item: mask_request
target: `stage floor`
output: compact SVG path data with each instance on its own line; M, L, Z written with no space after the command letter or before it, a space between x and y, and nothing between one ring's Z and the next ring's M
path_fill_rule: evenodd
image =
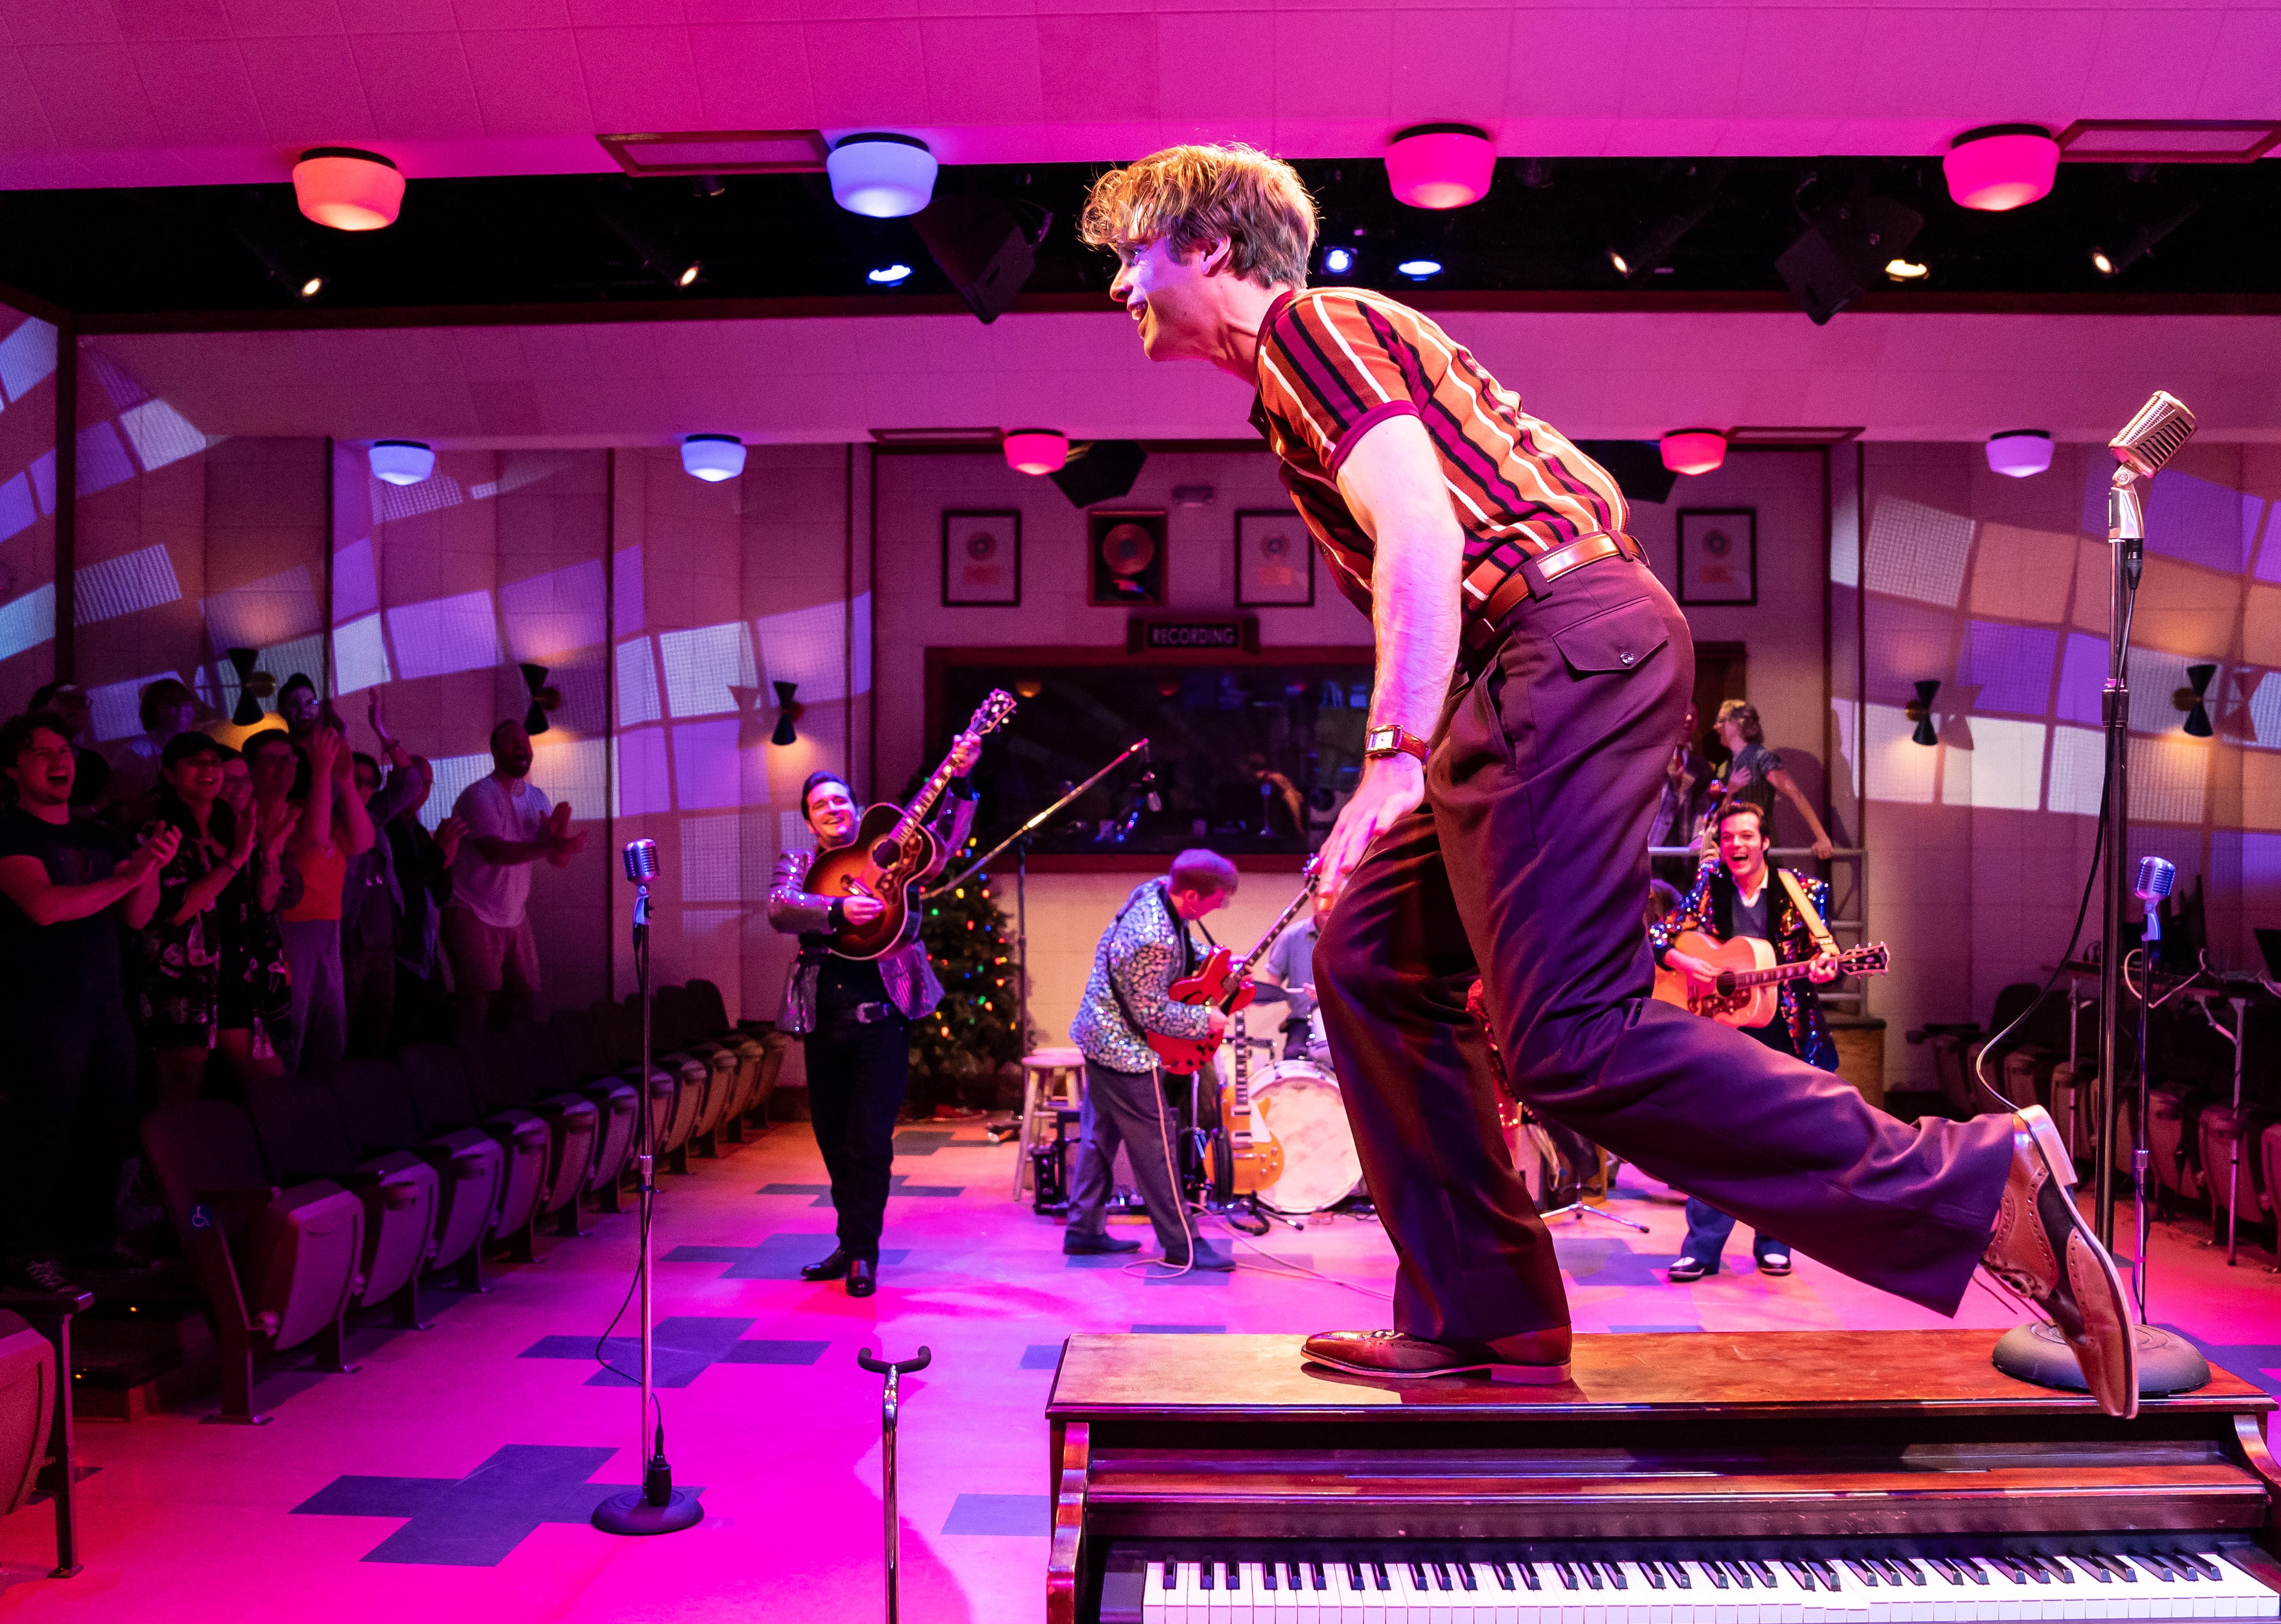
M550 1243L539 1265L499 1267L490 1295L430 1295L432 1330L357 1334L354 1375L273 1373L256 1393L274 1420L259 1429L201 1425L195 1414L81 1426L84 1573L50 1581L51 1518L43 1504L0 1522L0 1610L21 1620L221 1621L763 1620L856 1621L881 1617L879 1380L856 1368L859 1348L900 1358L930 1346L933 1367L905 1382L901 1455L904 1616L931 1624L1040 1620L1047 1548L1046 1396L1059 1340L1074 1331L1289 1332L1383 1324L1391 1254L1374 1224L1342 1218L1240 1243L1241 1271L1152 1283L1109 1259L1063 1257L1059 1225L1006 1199L1015 1152L984 1142L978 1125L909 1125L901 1133L878 1295L862 1303L796 1275L832 1245L821 1162L805 1125L788 1125L666 1184L659 1219L659 1380L677 1481L703 1489L704 1523L662 1539L613 1539L585 1525L595 1489L638 1480L633 1396L592 1364L592 1342L624 1295L633 1249L630 1217L595 1218L591 1238ZM1662 1280L1684 1227L1676 1197L1627 1171L1609 1209L1650 1226L1644 1236L1591 1218L1555 1224L1580 1331L1897 1328L1949 1324L1800 1258L1791 1278L1763 1279L1750 1267L1747 1231L1729 1241L1729 1272L1686 1288ZM2197 1223L2156 1226L2153 1319L2182 1330L2239 1375L2281 1394L2281 1282L2259 1249L2230 1271ZM1956 1324L2001 1327L2016 1316L1992 1289L1975 1289Z

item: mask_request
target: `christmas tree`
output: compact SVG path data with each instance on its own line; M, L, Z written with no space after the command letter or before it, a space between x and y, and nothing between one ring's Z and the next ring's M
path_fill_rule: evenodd
M997 1075L1019 1059L1027 1046L1019 1026L1018 969L1015 963L1009 921L993 898L989 875L979 872L924 902L920 935L946 991L939 1008L912 1027L909 1056L915 1091L931 1106L968 1100L982 1105L997 1104Z

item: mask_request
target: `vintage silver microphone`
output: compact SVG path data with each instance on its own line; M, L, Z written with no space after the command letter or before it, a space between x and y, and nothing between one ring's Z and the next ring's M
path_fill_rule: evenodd
M660 870L657 844L653 839L644 838L626 843L622 854L626 878L638 885L656 878Z
M2150 855L2142 858L2134 894L2143 904L2145 923L2142 940L2149 944L2161 940L2160 905L2173 891L2177 874L2176 865L2167 859Z
M2108 445L2119 465L2114 480L2119 484L2137 478L2150 478L2164 466L2196 431L2196 421L2191 411L2173 395L2158 390Z

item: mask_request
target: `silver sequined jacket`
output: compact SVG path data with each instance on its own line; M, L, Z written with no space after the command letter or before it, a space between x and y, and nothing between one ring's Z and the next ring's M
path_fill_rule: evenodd
M815 1031L818 979L830 908L835 899L806 891L803 885L816 854L797 848L778 854L768 901L768 918L774 930L800 936L802 951L788 971L777 1023L779 1030L800 1036ZM915 913L907 940L877 962L890 1001L908 1019L916 1021L932 1011L940 1001L944 990L917 936L917 918ZM964 846L973 821L977 801L953 793L933 826L946 860ZM945 862L939 862L927 877L941 872Z
M1151 1073L1158 1063L1143 1034L1148 1030L1169 1036L1199 1038L1210 1033L1210 1007L1171 1002L1169 986L1183 971L1190 952L1186 924L1174 916L1164 897L1163 880L1153 879L1135 888L1117 918L1104 933L1071 1032L1071 1042L1093 1063L1125 1073ZM1127 1008L1144 1031L1137 1032L1125 1013Z

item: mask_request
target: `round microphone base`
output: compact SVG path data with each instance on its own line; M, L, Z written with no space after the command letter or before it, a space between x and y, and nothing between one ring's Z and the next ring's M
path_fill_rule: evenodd
M643 1489L635 1488L607 1497L596 1505L590 1518L593 1526L603 1532L626 1535L646 1535L669 1533L692 1527L702 1520L704 1512L695 1490L675 1489L663 1507L651 1504Z
M2054 1326L2040 1321L2016 1326L1999 1339L1991 1358L1997 1369L2019 1380L2046 1388L2078 1391L2088 1389L2074 1351ZM2138 1386L2141 1396L2157 1396L2194 1390L2208 1383L2212 1374L2207 1360L2192 1344L2171 1333L2142 1324L2135 1326Z

